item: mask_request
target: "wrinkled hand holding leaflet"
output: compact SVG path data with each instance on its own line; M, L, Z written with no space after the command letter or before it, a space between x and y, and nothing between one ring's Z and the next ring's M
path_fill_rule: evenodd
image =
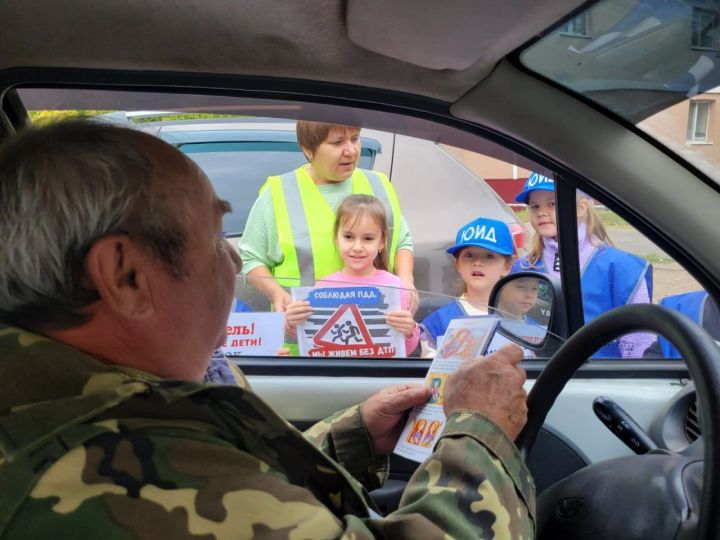
M431 389L431 396L425 405L413 409L394 450L396 454L418 462L424 461L431 453L444 426L446 418L443 411L444 395L447 378L464 361L484 355L492 339L500 319L493 317L457 318L451 321L444 336L439 344L437 356L432 362L424 383Z
M390 357L405 356L405 345L404 336L390 327L384 319L387 311L400 309L400 293L398 289L373 286L354 286L352 287L298 287L292 289L292 300L308 300L313 310L311 317L297 327L300 354L304 356L325 357L349 357L353 358L372 357Z

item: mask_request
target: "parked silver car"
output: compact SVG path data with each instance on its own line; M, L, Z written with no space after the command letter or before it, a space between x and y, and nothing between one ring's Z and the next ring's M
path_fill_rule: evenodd
M457 284L451 258L444 252L454 237L458 227L480 216L501 220L509 225L517 248L524 246L524 229L513 210L509 208L492 188L442 145L426 139L372 129L362 129L362 150L358 167L384 172L394 185L413 237L415 257L415 282L418 289L453 295L457 293ZM174 145L196 162L209 177L219 195L233 204L233 212L225 217L224 226L227 236L236 239L241 236L250 208L267 177L292 170L307 162L297 142L294 121L271 118L206 118L183 120L162 120L166 116L183 116L174 112L139 111L108 113L102 118L118 123L123 123L153 134Z

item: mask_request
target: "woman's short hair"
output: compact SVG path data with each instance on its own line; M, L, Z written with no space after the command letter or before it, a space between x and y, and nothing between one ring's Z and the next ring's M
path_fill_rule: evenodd
M326 140L332 130L337 130L343 131L351 129L359 129L358 127L338 124L334 124L303 120L298 120L296 126L296 130L298 142L301 147L309 150L314 153L322 142Z

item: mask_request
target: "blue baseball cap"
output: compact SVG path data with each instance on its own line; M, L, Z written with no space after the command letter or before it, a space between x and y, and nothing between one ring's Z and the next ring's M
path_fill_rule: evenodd
M541 175L534 171L528 178L522 191L516 196L514 200L521 203L528 204L529 194L533 191L537 190L550 191L554 191L554 179Z
M445 250L452 255L455 255L460 249L471 246L480 247L504 255L511 255L515 252L512 237L508 226L503 222L498 220L486 218L478 218L465 225L457 232L455 245Z

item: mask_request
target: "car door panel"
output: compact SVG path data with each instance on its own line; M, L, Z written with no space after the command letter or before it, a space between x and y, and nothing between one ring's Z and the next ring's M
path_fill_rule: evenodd
M604 379L575 379L570 382L551 411L546 424L572 441L593 462L631 454L630 450L600 424L592 410L592 400L599 395L610 397L622 406L644 429L649 429L653 421L677 392L684 386L680 379L641 379L633 380L608 378ZM355 377L321 377L315 376L299 377L255 376L247 377L255 391L277 411L291 422L307 425L326 417L338 410L360 402L377 390L397 384L422 383L422 379ZM533 386L531 380L526 383L527 391ZM598 425L593 429L587 429L591 425Z

